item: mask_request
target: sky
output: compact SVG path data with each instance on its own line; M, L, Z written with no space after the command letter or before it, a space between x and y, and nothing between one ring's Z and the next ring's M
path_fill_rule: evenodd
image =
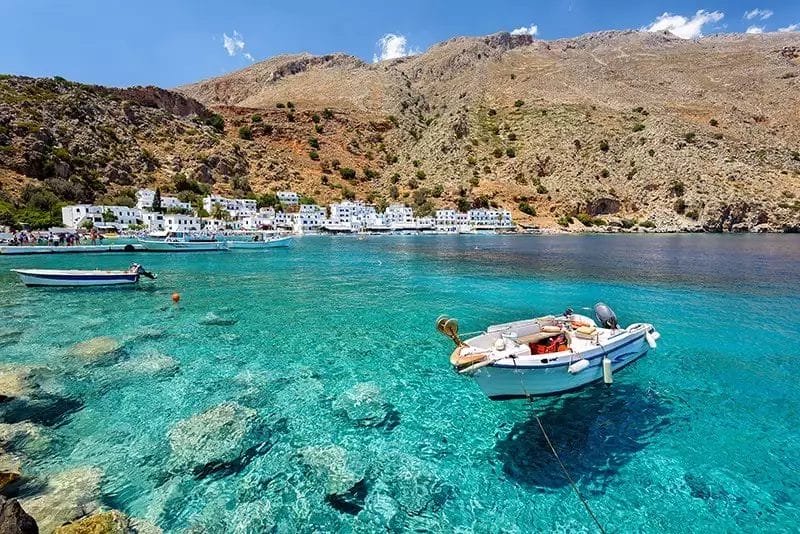
M156 85L169 88L233 71L278 54L306 52L317 54L344 52L370 62L423 52L433 44L459 35L484 35L501 31L526 33L549 40L609 29L666 30L687 40L721 32L751 32L800 31L800 0L703 0L696 2L681 0L658 1L602 0L404 0L400 2L368 0L259 0L190 1L186 0L0 0L0 16L4 21L0 39L0 72L32 76L59 76L81 82L115 86Z

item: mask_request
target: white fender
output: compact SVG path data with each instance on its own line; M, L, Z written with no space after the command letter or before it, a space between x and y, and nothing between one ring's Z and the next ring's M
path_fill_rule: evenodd
M587 359L582 359L572 364L568 368L568 372L571 374L576 374L584 370L591 364Z
M645 338L647 342L651 349L656 349L657 346L655 337L648 332L645 334Z

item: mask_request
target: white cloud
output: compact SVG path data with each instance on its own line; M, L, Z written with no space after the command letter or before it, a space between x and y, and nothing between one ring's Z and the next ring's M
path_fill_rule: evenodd
M755 26L752 26L748 27L745 33L750 34L760 34L764 33L764 27Z
M529 27L522 27L515 29L511 31L511 35L525 35L536 36L538 32L538 25L533 24Z
M778 32L791 32L800 31L800 23L795 23L797 24L792 24L786 27L780 28L779 27Z
M225 33L223 33L223 45L227 52L229 56L235 56L237 52L241 51L245 48L245 43L241 35L235 29L232 36L229 36Z
M374 62L405 57L411 55L415 55L419 53L419 49L414 49L409 47L405 36L388 33L379 39L376 44L378 51L373 57Z
M750 20L757 18L761 20L765 20L770 18L774 14L773 10L757 8L752 10L745 12L744 17L745 19Z
M670 13L664 13L648 26L643 28L644 31L653 32L668 31L680 38L687 39L693 39L702 37L702 29L706 24L718 22L724 17L724 13L718 11L708 12L704 10L698 10L693 17L689 18L679 15L674 15Z
M248 52L244 51L246 45L242 35L238 31L234 30L232 36L229 36L225 33L223 33L223 45L229 56L233 57L240 53L245 58L251 62L255 62L253 56Z

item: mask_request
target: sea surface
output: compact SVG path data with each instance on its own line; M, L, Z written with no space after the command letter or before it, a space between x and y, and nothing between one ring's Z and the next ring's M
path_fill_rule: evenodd
M40 481L66 469L90 466L102 469L101 504L156 524L168 532L386 532L592 532L597 531L543 439L534 414L539 415L563 461L601 523L610 532L795 532L800 521L800 237L784 235L598 235L592 236L436 236L304 237L290 250L180 254L112 254L0 258L0 361L41 366L39 400L0 408L0 422L34 421L49 438L45 445L27 452L26 475ZM658 349L616 375L612 387L599 385L555 399L497 402L487 400L474 382L451 371L447 361L453 345L433 328L439 313L459 318L462 332L481 330L487 325L592 305L601 300L616 310L621 323L652 322L662 334ZM136 289L35 289L21 285L10 268L124 268L135 260L160 276ZM75 356L74 343L109 335L123 346L109 357L90 362ZM202 463L216 452L224 461Z

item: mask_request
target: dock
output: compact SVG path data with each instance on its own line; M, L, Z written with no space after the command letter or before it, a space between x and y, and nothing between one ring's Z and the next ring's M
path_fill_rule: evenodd
M23 255L46 254L65 254L88 253L129 252L141 252L145 250L141 244L127 243L129 244L93 245L61 246L41 246L37 245L27 246L0 246L0 255Z

